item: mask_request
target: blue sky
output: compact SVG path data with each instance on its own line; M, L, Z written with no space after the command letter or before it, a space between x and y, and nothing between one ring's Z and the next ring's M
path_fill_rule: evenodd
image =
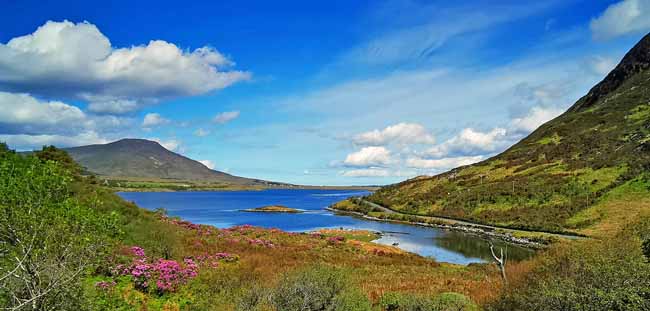
M650 29L650 0L598 1L587 0L511 1L403 1L228 1L180 4L176 1L111 1L99 4L86 1L5 1L0 4L0 108L0 139L21 150L37 148L44 144L68 146L107 142L126 137L155 139L168 148L213 167L236 175L303 184L385 184L424 174L435 174L460 165L476 162L498 153L566 109L612 69L621 57Z

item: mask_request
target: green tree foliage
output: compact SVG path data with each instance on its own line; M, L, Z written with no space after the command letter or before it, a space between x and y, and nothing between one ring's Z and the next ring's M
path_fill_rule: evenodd
M0 156L7 153L16 153L13 150L9 149L8 145L5 143L0 143Z
M75 167L65 158L65 154L50 148L44 148L44 152L33 156L23 156L5 151L0 158L0 306L18 310L58 310L83 309L80 279L96 267L110 243L111 238L117 230L116 225L116 215L101 215L93 209L80 203L71 196L69 189Z
M82 167L72 159L72 158L66 151L62 150L50 145L51 146L43 146L42 150L33 152L35 156L43 161L52 161L57 163L66 170L72 174L76 177L82 172Z

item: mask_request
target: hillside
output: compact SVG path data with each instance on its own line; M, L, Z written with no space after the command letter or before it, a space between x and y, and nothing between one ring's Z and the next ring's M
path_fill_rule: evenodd
M447 217L516 228L550 231L578 230L598 222L605 215L591 208L606 194L617 187L634 185L646 185L650 168L650 33L628 52L616 68L565 113L543 125L527 137L504 152L480 163L455 169L433 177L420 177L385 187L371 195L368 200L403 213Z
M210 169L201 163L170 151L156 142L142 139L124 139L106 144L100 144L69 148L65 149L74 159L89 171L101 175L115 177L134 177L156 179L196 180L245 185L265 184L264 181L239 177Z

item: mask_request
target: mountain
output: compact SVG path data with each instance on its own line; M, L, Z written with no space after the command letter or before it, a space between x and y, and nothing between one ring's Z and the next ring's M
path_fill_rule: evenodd
M158 179L171 179L205 181L251 185L264 184L264 181L239 177L218 171L210 169L201 163L170 151L156 142L142 139L123 139L107 144L100 144L69 148L65 149L72 157L76 161L88 170L99 175L118 177L134 177Z
M642 179L648 185L650 166L650 33L629 51L615 69L563 114L543 125L503 153L477 164L461 167L433 177L420 177L385 187L371 195L368 200L403 213L446 217L518 228L551 231L563 231L583 228L597 222L602 215L589 211L603 196L625 185ZM644 186L645 191L650 191L650 186Z

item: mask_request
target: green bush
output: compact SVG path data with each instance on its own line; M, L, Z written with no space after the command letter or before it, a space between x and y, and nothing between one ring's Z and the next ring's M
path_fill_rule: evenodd
M616 237L606 241L587 241L552 251L544 255L542 265L526 277L525 281L509 290L500 301L491 307L492 310L637 310L650 310L650 266L641 252L641 243L635 238L628 235Z
M403 294L391 292L387 292L381 297L379 305L384 311L471 311L478 310L478 306L465 296L458 293L444 293L432 298L408 294Z
M437 296L433 299L434 310L447 311L472 311L479 310L478 306L472 302L469 298L461 294L457 293L450 292L448 293L443 293Z
M330 268L320 267L314 267L291 274L286 275L272 292L270 298L271 305L278 311L324 311L328 310L335 311L360 311L371 310L367 297L357 292L350 286L348 281L342 271L334 270Z

